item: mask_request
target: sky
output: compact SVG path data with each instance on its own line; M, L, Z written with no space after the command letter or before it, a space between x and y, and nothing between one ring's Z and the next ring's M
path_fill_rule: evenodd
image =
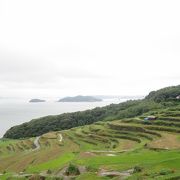
M16 0L0 0L0 97L53 97L73 95L145 95L154 90L167 86L178 85L180 82L180 0L170 0L135 0L92 0L88 1L82 0Z

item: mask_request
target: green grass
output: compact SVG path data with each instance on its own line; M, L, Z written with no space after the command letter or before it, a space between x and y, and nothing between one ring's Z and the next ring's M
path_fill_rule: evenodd
M100 156L83 159L80 159L76 161L79 165L80 164L88 166L92 166L96 168L103 166L109 167L109 169L112 165L114 169L121 170L126 170L126 169L134 167L136 165L140 165L149 168L155 168L168 167L180 170L180 155L179 151L168 151L158 152L147 150L142 150L140 151L121 154L113 157L104 156Z
M50 169L52 170L61 168L66 164L74 159L75 155L74 153L66 153L56 159L48 161L49 162L42 163L37 165L31 166L28 167L27 172L32 173L41 172L41 171Z
M12 173L5 173L4 175L0 176L0 180L6 180L10 177L12 177Z

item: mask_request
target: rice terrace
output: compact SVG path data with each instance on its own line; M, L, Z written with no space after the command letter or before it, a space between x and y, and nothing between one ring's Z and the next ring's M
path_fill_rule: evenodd
M3 180L29 179L33 180L38 179L54 179L101 180L115 179L140 180L149 180L154 179L161 180L176 180L180 179L180 99L178 98L180 94L180 86L174 86L152 92L142 100L134 100L118 104L114 104L104 107L91 110L54 116L50 116L31 121L14 127L7 131L3 138L0 141L0 179ZM48 119L51 123L46 125Z

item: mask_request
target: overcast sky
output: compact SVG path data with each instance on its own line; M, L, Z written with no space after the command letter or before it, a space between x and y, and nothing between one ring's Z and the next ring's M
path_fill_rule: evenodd
M143 95L152 90L167 86L180 84L180 1L170 0L144 0L140 1L128 0L67 0L0 0L0 96L45 97L54 97L68 95L76 95L80 94L87 95L103 94L122 95Z

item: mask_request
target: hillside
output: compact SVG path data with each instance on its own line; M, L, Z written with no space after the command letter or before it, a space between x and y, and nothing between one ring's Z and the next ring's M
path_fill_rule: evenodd
M140 113L140 115L132 115L136 106L141 109L151 101L132 101L121 104L121 112L118 116L124 117L109 121L100 121L92 124L65 130L46 133L37 138L28 138L21 140L4 139L0 141L0 174L0 179L4 180L8 178L13 180L16 179L40 179L40 177L46 179L69 179L73 178L77 180L90 180L94 179L101 180L116 179L139 180L176 180L180 179L180 102L175 100L169 102L163 101L164 104ZM110 113L115 108L119 109L119 105L112 105L107 107ZM143 118L154 115L156 119L147 121ZM126 119L126 107L131 115ZM33 143L38 141L39 148ZM153 104L147 107L153 107Z
M141 115L146 112L158 109L162 109L168 107L176 105L180 101L175 98L177 94L180 94L180 86L171 87L165 88L155 92L151 92L145 99L141 100L137 100L129 101L122 103L118 104L114 104L100 108L94 108L96 109L72 113L65 113L60 115L43 117L44 118L35 119L27 123L23 123L22 125L15 126L11 128L5 133L4 138L11 138L15 139L29 137L33 137L41 135L50 131L56 131L68 129L75 127L80 126L91 124L98 121L120 119L133 117ZM157 102L156 99L161 97L163 93L163 100ZM174 97L170 101L169 97Z
M102 99L93 97L94 96L76 96L74 97L66 97L59 100L58 102L97 102L102 101Z
M148 96L146 96L146 99L150 99L156 101L156 102L160 102L172 100L176 99L176 97L180 95L180 85L177 86L167 87L159 90L150 92Z

